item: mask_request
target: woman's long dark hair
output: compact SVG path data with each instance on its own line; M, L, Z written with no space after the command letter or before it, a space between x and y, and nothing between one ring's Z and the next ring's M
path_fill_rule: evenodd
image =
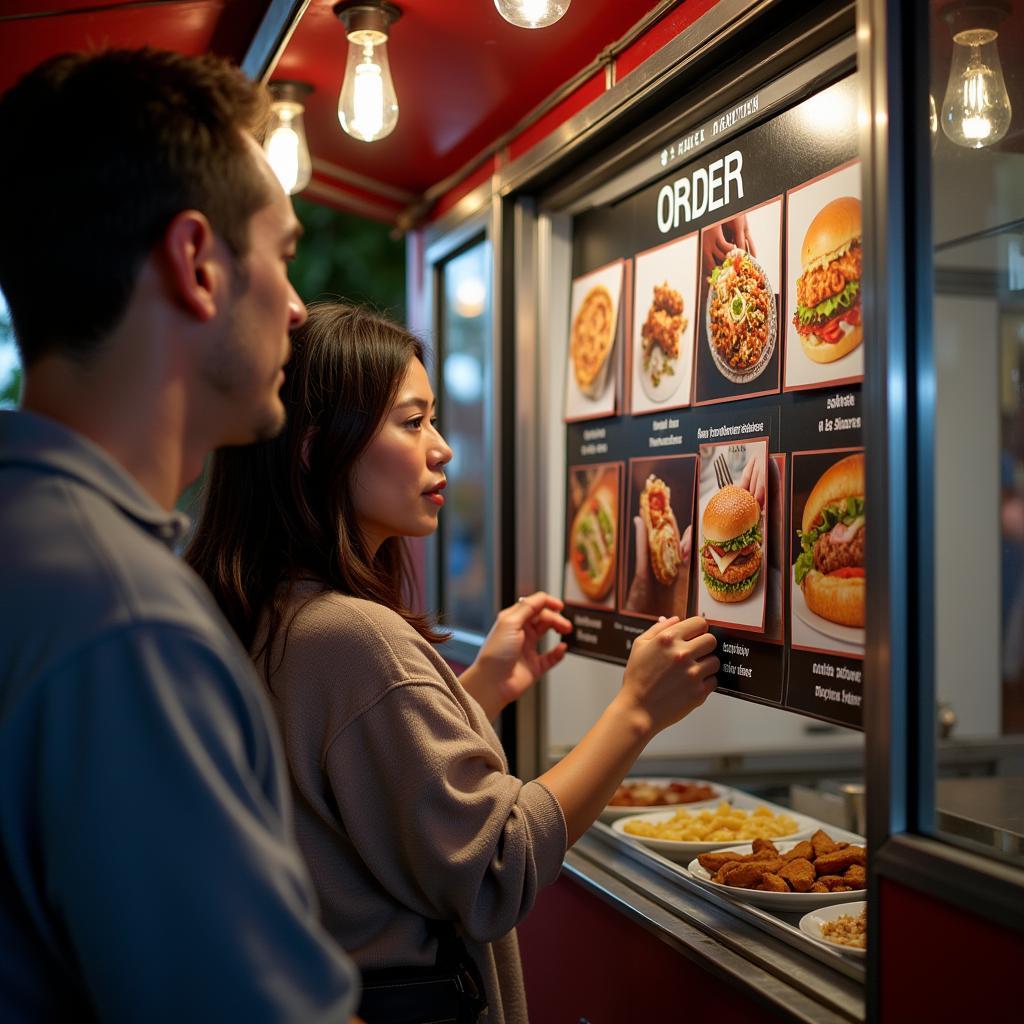
M312 305L306 323L296 332L282 392L288 423L279 437L263 444L219 450L212 459L197 529L184 557L208 586L236 633L270 680L272 650L276 636L289 625L283 618L295 581L312 579L327 589L381 603L397 612L431 643L447 639L427 618L409 609L414 579L403 539L389 538L372 557L358 528L349 485L354 464L377 433L393 402L411 360L425 357L421 341L400 326L363 309L336 303ZM262 615L267 614L267 633L258 650L253 649Z

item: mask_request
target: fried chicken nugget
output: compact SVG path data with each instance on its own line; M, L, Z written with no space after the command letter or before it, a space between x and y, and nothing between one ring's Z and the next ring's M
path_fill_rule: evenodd
M815 859L827 853L831 853L837 849L837 844L824 830L818 829L812 836L810 841L812 845Z
M777 892L783 892L787 893L791 890L785 879L778 874L770 873L765 873L761 882L754 887L756 889L760 891Z
M854 889L861 889L866 887L866 872L863 866L855 864L847 869L843 876L845 881Z
M768 873L776 873L782 865L781 860L758 860L740 863L722 870L719 874L723 884L733 887L746 888L751 888L762 881L764 875Z
M830 892L827 886L820 882L816 882L809 891L815 893L826 893Z
M763 854L768 854L772 859L780 857L780 853L772 841L767 838L755 838L752 843L752 850L754 855Z
M745 862L733 859L721 865L713 877L713 881L721 884L725 884L725 878L730 870Z
M808 861L813 861L815 854L810 840L802 840L793 849L781 855L783 861L788 862L797 859L804 859Z
M835 891L837 886L845 885L845 879L840 875L827 875L819 876L816 883L824 886L828 892Z
M700 865L711 874L714 875L723 867L728 864L741 862L747 859L747 855L741 855L731 852L712 851L698 855L697 859Z
M785 863L779 873L780 877L787 881L794 892L804 893L810 890L816 881L816 872L813 864L807 859L798 858Z
M824 875L842 874L852 865L866 866L866 852L863 847L855 846L850 846L845 849L819 855L815 860L815 867L819 876Z

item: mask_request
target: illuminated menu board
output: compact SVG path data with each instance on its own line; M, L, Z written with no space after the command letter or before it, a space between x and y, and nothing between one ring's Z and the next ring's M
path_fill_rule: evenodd
M853 78L847 78L769 120L759 119L757 96L688 134L661 154L665 177L610 205L586 211L574 220L570 315L565 334L566 383L564 405L567 474L563 597L575 628L569 648L580 655L625 663L632 641L662 615L703 614L719 639L719 691L861 729L865 606L865 523L861 396L865 342L861 328L861 206ZM716 146L718 132L747 121L750 127Z

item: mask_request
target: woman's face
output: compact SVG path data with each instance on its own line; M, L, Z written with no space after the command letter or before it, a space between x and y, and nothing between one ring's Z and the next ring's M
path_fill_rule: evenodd
M358 524L372 552L376 553L381 543L389 537L429 535L437 529L439 511L444 505L443 487L447 484L443 469L453 454L434 424L435 400L425 368L418 359L413 358L409 364L393 405L375 437L354 465L352 475L352 495Z

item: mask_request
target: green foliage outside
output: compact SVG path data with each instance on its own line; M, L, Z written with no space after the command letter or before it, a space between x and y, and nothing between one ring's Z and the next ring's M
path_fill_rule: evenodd
M401 322L405 320L405 242L391 237L389 226L310 202L298 196L294 198L295 211L306 231L299 244L297 257L292 266L292 281L300 295L307 303L327 299L337 299L369 305L377 311Z

